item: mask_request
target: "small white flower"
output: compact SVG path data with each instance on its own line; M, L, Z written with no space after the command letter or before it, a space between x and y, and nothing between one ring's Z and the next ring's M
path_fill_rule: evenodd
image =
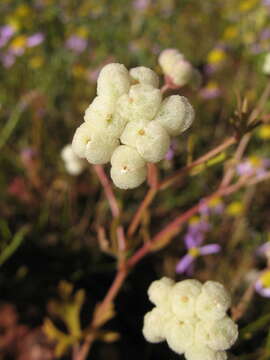
M160 90L155 88L150 85L137 84L132 86L131 87L129 93L121 96L117 102L117 106L120 113L127 121L152 120L156 114L160 106L162 98Z
M166 131L158 122L154 121L146 122L147 121L142 121L138 122L132 122L128 123L121 137L121 143L132 146L136 148L138 152L145 160L145 161L154 163L158 162L164 158L169 148L170 142L170 138Z
M164 277L159 280L153 281L148 290L148 295L151 302L157 306L159 305L162 306L166 301L167 303L168 299L169 293L173 286L175 282L171 279L166 277Z
M178 319L181 320L194 317L195 313L195 307L197 298L201 291L202 286L200 282L192 279L188 279L177 283L173 286L170 297L171 304L173 312Z
M119 140L105 133L98 131L94 131L87 121L77 128L77 129L74 135L72 143L72 148L74 152L77 156L81 158L85 158L92 164L104 164L110 161L113 152L119 144Z
M84 170L85 166L85 162L76 155L72 149L72 148L71 144L67 144L62 150L61 152L61 156L64 161L67 172L72 175L78 175Z
M142 66L139 67L131 68L129 72L132 80L135 84L137 82L141 84L150 85L154 87L154 88L158 88L159 86L159 80L158 76L154 71L149 68Z
M265 57L262 70L264 74L269 75L270 75L270 53L267 53Z
M186 98L182 96L176 95L172 95L164 100L161 105L160 109L155 119L158 122L165 128L169 135L174 136L179 135L190 127L194 119L195 115L194 109Z
M162 52L159 57L159 63L165 75L167 75L173 83L178 86L183 86L190 82L193 76L193 68L191 64L184 57L184 56L175 49L167 49Z
M187 360L226 360L227 356L225 352L217 352L213 350L206 346L200 344L196 344L192 346L185 352L185 356Z
M169 347L175 352L180 355L184 353L189 347L193 345L195 332L195 320L181 321L176 318L171 318L165 325L165 333L167 342Z
M107 97L97 96L90 105L87 109L85 113L84 119L89 125L93 130L97 130L109 134L113 137L117 137L119 138L123 131L127 121L121 116L115 107L115 101L111 98Z
M130 79L129 72L123 64L114 63L110 63L102 68L97 81L97 95L104 96L113 97L116 99L129 91L130 83Z
M212 281L207 281L203 286L202 291L196 302L196 313L199 318L203 320L217 320L223 318L231 304L231 297L222 284Z
M226 316L219 320L211 322L212 321L202 321L197 323L196 330L196 341L204 344L208 346L213 350L218 351L226 350L230 348L235 342L238 336L238 328L231 318Z
M145 181L147 174L147 170L146 163L142 157L139 154L136 149L126 145L121 145L115 150L112 156L111 161L112 166L111 171L111 176L113 181L116 186L122 189L134 188L139 186Z

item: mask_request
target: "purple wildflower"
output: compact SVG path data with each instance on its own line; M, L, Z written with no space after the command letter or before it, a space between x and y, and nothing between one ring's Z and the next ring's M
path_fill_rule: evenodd
M209 83L208 85L201 89L199 93L202 98L207 100L214 99L220 96L221 94L221 89L215 84Z
M176 268L176 272L179 273L184 273L188 271L190 267L198 256L202 256L210 254L218 253L221 249L220 245L216 244L208 244L210 245L199 246L202 241L202 238L197 238L197 242L196 239L190 235L189 235L185 237L185 244L188 250L187 254L183 256L181 260L177 263Z
M76 53L81 53L86 49L87 45L87 40L83 38L76 35L73 35L69 37L66 43L67 48L75 52Z
M263 0L262 3L262 4L266 6L270 6L270 0Z
M5 46L14 33L15 32L14 28L8 25L6 25L0 28L0 48Z
M270 297L270 270L266 270L265 272L264 270L256 281L254 286L257 293L264 297Z
M176 147L176 142L173 140L170 145L169 149L165 156L165 159L169 161L170 161L174 158Z
M238 175L242 176L244 175L249 176L254 175L258 178L262 177L266 174L267 170L270 166L270 159L264 158L259 158L254 156L247 159L246 159L237 165L236 170L238 174Z
M15 62L15 56L11 53L6 53L1 56L1 61L4 67L6 68L10 68Z
M257 251L256 249L256 254L262 256L270 257L270 241L267 241L267 242L258 247Z
M36 33L28 37L27 42L27 46L30 47L34 47L40 45L44 40L44 35L41 33Z
M133 8L137 10L141 10L141 11L145 10L149 7L150 3L150 0L134 0L133 3Z

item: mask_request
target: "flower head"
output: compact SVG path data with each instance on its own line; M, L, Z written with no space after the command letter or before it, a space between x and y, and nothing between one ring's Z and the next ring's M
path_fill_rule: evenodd
M111 63L102 68L97 79L97 95L86 110L84 117L85 122L78 127L73 137L72 146L74 152L78 157L87 159L91 164L105 164L111 161L111 177L115 185L122 189L135 188L145 181L147 173L146 163L157 163L166 157L170 144L170 135L175 136L186 130L192 123L194 116L194 110L186 98L178 96L172 96L162 102L162 94L159 88L159 80L157 74L152 70L143 66L132 68L129 72L123 64Z
M85 166L85 162L81 159L73 152L71 144L67 144L61 151L61 157L63 160L65 164L65 167L68 173L72 175L78 175L84 170Z
M148 341L154 343L160 342L166 340L170 348L180 355L184 354L187 360L199 360L203 359L216 360L223 360L227 358L225 350L229 349L235 342L238 336L238 327L226 313L230 305L231 301L230 296L223 286L223 285L217 282L209 281L203 284L196 280L190 279L182 281L176 283L167 277L153 282L149 288L148 293L150 300L157 306L153 310L147 313L144 318L143 334Z

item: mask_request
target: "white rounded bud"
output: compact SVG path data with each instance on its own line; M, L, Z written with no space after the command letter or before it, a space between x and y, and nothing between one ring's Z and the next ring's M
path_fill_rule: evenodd
M67 172L72 175L78 175L84 170L85 166L85 162L76 155L72 149L72 147L70 143L63 148L61 152L61 156L64 161Z
M84 120L89 123L89 125L94 129L105 133L105 132L113 137L119 137L123 131L127 121L122 117L120 115L115 108L115 102L113 98L97 96L90 105L87 109L85 113Z
M202 321L197 323L196 330L196 341L203 344L208 346L212 349L216 351L220 351L229 349L235 342L238 336L238 328L231 318L227 316L219 320L213 321Z
M176 136L180 134L190 127L194 119L195 115L194 109L186 98L182 96L176 95L172 95L164 100L161 105L160 109L155 119L158 122L165 128L169 135Z
M97 94L101 96L106 96L113 97L116 99L129 91L130 83L130 79L129 72L123 64L115 63L110 63L102 68L97 81Z
M167 319L168 315L167 317L162 310L158 308L154 308L153 310L147 313L144 317L143 334L147 341L151 342L152 343L157 343L165 340L164 329Z
M129 72L132 80L134 84L137 82L141 84L150 85L154 87L154 88L158 88L159 86L159 78L157 74L152 70L149 68L142 66L138 67L136 67L131 69Z
M201 291L202 286L199 281L195 280L188 279L175 284L172 289L170 297L171 307L172 307L172 311L179 320L187 319L188 318L192 318L195 314L195 309L196 301Z
M189 347L185 353L186 360L215 360L222 359L219 354L215 351L206 346L199 344L195 344L190 347Z
M161 306L168 301L169 292L170 292L175 282L171 279L166 277L164 277L159 280L152 282L148 290L148 295L151 302L157 306Z
M117 106L120 113L127 121L139 121L144 119L147 120L152 120L156 114L160 106L162 98L160 90L148 85L139 84L131 86L129 93L121 96L117 102Z
M217 282L212 281L208 281L202 286L202 291L196 302L196 314L200 319L204 320L216 320L220 319L225 316L226 312L231 304L231 299L230 295L226 290L223 285Z
M74 135L72 143L72 148L75 154L81 158L85 158L92 164L104 164L110 161L112 154L115 149L119 144L119 140L105 133L105 134L99 131L94 131L87 121L77 128L77 129Z
M184 60L184 55L180 53L177 49L166 49L162 51L159 56L158 61L164 73L167 74L171 72L176 61Z
M165 334L168 345L173 351L180 355L184 353L189 347L193 345L195 330L194 321L181 321L175 318L171 318L165 325Z
M114 152L111 159L112 168L111 169L111 176L113 181L116 186L122 189L128 189L135 188L142 184L145 180L147 175L147 169L146 164L143 158L139 154L136 149L125 145L120 145Z
M173 83L178 86L183 86L190 82L193 76L193 68L191 64L184 57L184 56L175 49L167 49L160 54L159 59L159 63L165 75L167 75Z
M146 122L141 121L139 122L132 122L128 123L121 137L121 142L128 145L136 147L137 150L142 157L148 162L156 163L164 158L169 148L170 142L170 138L166 131L158 122L154 121Z

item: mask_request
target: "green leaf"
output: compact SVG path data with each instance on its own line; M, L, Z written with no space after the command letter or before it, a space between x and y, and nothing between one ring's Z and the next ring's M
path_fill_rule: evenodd
M254 333L262 329L267 326L270 322L270 313L261 317L257 320L251 323L242 329L241 328L240 334L240 338L244 340L247 340L251 338L253 333Z
M26 234L28 233L30 229L29 226L24 226L15 234L11 241L11 243L7 246L5 248L1 253L0 256L0 266L2 265L12 256L22 243L24 239Z

